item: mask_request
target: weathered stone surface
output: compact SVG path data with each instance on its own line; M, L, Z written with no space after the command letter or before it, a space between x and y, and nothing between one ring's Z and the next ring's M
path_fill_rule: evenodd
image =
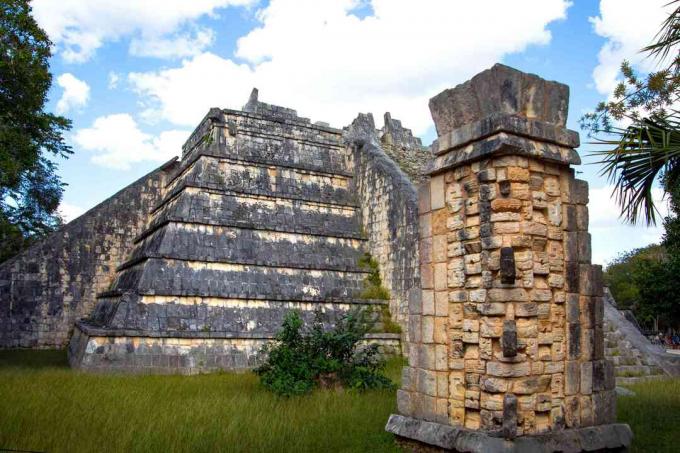
M361 114L344 133L296 116L293 110L261 103L255 91L243 112L213 109L184 145L183 158L164 188L153 218L107 293L102 294L93 315L79 327L85 345L96 335L123 339L133 336L187 338L198 348L202 340L228 338L245 358L245 366L252 366L258 342L271 340L288 309L298 309L307 323L316 308L323 308L329 326L357 305L375 304L362 298L367 270L358 268L359 257L368 250L379 264L382 280L391 294L392 317L400 322L412 340L427 342L429 347L417 347L414 364L428 370L447 368L446 353L433 341L445 342L442 326L431 317L421 320L407 317L409 311L446 315L447 294L419 293L419 265L432 267L432 278L424 280L436 289L446 288L446 227L438 214L445 205L443 176L433 190L427 189L428 203L420 199L421 208L434 211L427 229L421 224L421 233L435 233L420 261L418 254L418 198L412 184L383 150L371 116ZM385 147L423 152L399 122L386 116ZM71 355L74 365L84 368L106 367L106 362L74 342ZM203 361L191 364L190 369L225 368L230 362L221 362L212 367ZM119 359L144 355L135 350ZM419 407L410 395L408 406ZM388 240L383 232L393 231Z
M514 252L512 247L501 247L500 266L501 283L514 283L515 277L516 277L515 266Z
M413 447L429 446L454 451L473 453L492 452L538 452L542 453L591 451L607 448L611 449L626 448L632 443L632 433L627 424L608 424L595 427L579 428L536 435L521 436L511 440L470 429L425 421L394 414L387 421L386 431L395 434L398 440L418 442Z
M163 185L178 164L173 160L148 174L71 222L61 229L14 258L0 264L0 348L17 347L64 347L67 343L75 321L91 314L97 294L107 289L113 279L116 267L128 258L133 249L135 239L141 232L152 210L161 201Z
M503 323L503 331L501 339L501 345L504 358L505 357L517 357L517 331L516 324L514 320L505 320Z

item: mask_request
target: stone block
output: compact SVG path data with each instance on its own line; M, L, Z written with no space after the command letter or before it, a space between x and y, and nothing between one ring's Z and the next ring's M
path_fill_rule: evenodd
M528 296L526 290L522 288L494 288L487 291L488 300L492 302L521 302L528 301Z
M514 313L515 317L532 317L537 316L538 312L538 306L536 302L520 302L514 304Z
M517 377L528 376L530 373L530 364L527 362L515 363L493 362L487 362L486 367L486 373L491 376L502 377Z
M517 331L516 324L514 320L503 320L503 330L501 338L501 343L502 353L504 357L516 357L517 355L518 344L517 337Z
M512 385L512 392L516 394L529 395L548 391L550 388L552 377L549 375L543 375L541 376L529 376L513 380Z
M483 317L481 320L479 333L480 337L491 338L498 338L502 336L503 330L503 319L496 317Z
M432 316L423 316L421 321L422 323L422 343L434 343L434 322L435 318Z
M497 212L520 212L522 207L522 203L520 200L512 198L498 198L491 201L490 207L492 211Z
M509 387L509 383L507 379L492 377L485 377L480 378L480 388L484 391L490 393L505 393Z
M579 393L580 387L581 368L581 364L577 361L567 361L565 368L565 395L574 395Z
M420 369L418 369L416 374L417 382L417 388L418 392L427 395L435 397L437 394L437 387L436 372Z
M578 261L583 264L589 264L591 260L591 234L585 231L578 231Z
M435 263L434 268L434 289L437 291L441 291L446 290L449 286L448 282L448 278L447 263Z
M431 210L434 211L445 207L445 186L444 175L438 175L434 176L430 179L430 188L431 206Z
M430 193L430 184L427 182L419 185L418 188L418 198L419 202L418 206L420 214L425 214L431 212Z
M403 415L410 416L414 415L412 400L412 393L399 389L401 390L397 390L397 409L399 413Z

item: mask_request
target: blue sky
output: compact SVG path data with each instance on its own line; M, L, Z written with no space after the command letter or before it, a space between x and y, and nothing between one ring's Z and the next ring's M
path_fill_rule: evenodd
M48 108L73 119L73 128L67 137L75 152L71 158L60 162L60 174L67 185L62 210L67 219L82 213L177 154L184 139L210 107L241 108L253 86L258 86L262 100L294 108L302 115L343 127L359 112L371 111L379 120L387 109L430 144L434 132L426 100L445 88L457 85L497 61L571 86L569 127L578 131L579 117L609 95L616 81L618 63L627 57L643 72L652 68L636 51L651 40L665 14L662 7L668 0L514 0L463 1L435 0L408 1L396 0L202 0L198 1L166 0L95 2L84 0L33 0L34 14L55 44L51 65L54 81ZM589 164L587 137L582 133L581 155L586 164L576 169L591 186L591 227L594 261L604 263L623 251L658 241L662 229L629 226L621 223L606 180L598 176L598 166Z

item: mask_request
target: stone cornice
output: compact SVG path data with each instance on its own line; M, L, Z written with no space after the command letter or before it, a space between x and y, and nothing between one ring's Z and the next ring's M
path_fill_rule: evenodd
M578 154L573 148L546 142L542 142L505 132L498 132L481 140L470 143L462 147L451 149L447 152L436 157L428 173L433 175L464 164L488 158L492 155L496 156L512 154L517 155L538 158L554 163L565 165L579 165L581 160Z
M504 113L494 113L480 120L469 123L439 136L433 147L433 151L437 156L498 133L504 132L537 141L573 148L578 147L580 143L578 133L560 126L542 121Z

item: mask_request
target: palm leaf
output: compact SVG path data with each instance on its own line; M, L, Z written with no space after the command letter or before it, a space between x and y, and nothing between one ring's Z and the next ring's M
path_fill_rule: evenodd
M675 9L663 23L661 28L656 36L656 42L642 49L643 52L648 52L653 56L661 60L665 59L676 44L680 43L680 7ZM678 3L680 0L674 0L665 5L667 6Z
M627 222L634 223L644 220L647 225L655 225L658 212L653 200L652 189L662 174L666 175L666 186L677 183L680 178L679 164L680 160L680 117L676 111L665 117L651 117L635 121L632 125L626 128L616 128L611 132L619 138L610 140L597 140L596 144L614 147L604 151L594 152L604 166L601 172L614 186L613 194L621 209L621 215Z

